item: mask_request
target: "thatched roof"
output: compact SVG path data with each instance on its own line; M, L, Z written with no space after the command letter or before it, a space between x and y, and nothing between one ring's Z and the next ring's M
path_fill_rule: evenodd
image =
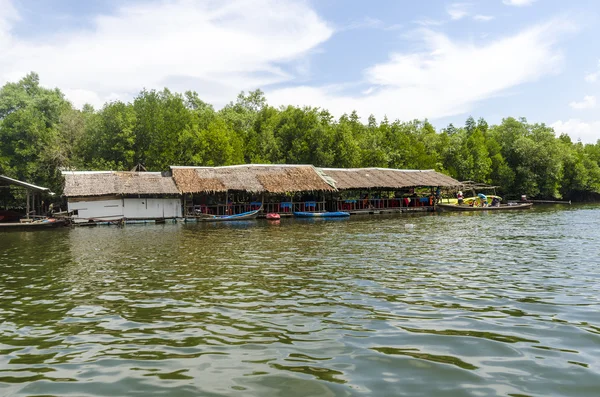
M102 171L64 171L63 175L65 179L64 195L68 197L102 196L107 195L178 195L179 192L172 178L168 177L163 177L161 173L151 172L124 172Z
M311 191L330 191L334 190L312 165L256 165L243 165L220 167L171 167L174 180L181 193L204 193L223 192L230 190L245 191L255 193L265 192L278 194L285 193Z
M321 168L320 171L327 177L335 181L334 185L338 190L359 189L397 189L415 187L450 187L462 185L459 181L433 170L404 170L376 168L339 169L337 168Z

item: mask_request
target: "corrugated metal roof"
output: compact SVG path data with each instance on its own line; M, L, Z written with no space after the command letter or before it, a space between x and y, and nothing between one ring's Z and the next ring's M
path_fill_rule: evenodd
M0 175L0 181L3 181L7 183L5 184L12 185L17 185L26 188L26 189L33 190L41 192L48 192L51 190L48 188L39 186L18 180L2 175Z

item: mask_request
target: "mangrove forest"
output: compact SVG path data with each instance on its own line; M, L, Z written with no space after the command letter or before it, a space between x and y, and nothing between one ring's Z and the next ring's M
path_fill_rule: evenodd
M131 102L113 101L98 109L86 104L82 109L75 108L58 88L50 89L41 86L37 73L30 73L19 81L5 84L0 90L0 174L48 187L60 194L62 185L61 170L130 170L140 164L148 171L166 171L170 165L197 165L214 166L250 163L281 164L311 164L321 167L385 167L403 169L434 169L461 181L468 180L500 186L500 193L513 198L525 194L532 198L593 199L600 191L600 143L586 144L572 141L568 135L557 136L552 128L544 124L531 124L524 118L506 117L499 125L490 125L482 118L469 117L463 126L450 125L439 130L426 120L400 121L370 117L365 121L353 109L337 118L325 109L310 107L274 107L269 105L262 91L241 92L236 99L218 111L195 92L175 93L168 90L142 90Z

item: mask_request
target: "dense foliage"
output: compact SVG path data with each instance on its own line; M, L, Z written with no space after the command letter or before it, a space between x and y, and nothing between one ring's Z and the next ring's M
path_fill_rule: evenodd
M16 83L8 83L0 91L0 173L60 190L60 169L129 170L141 163L149 170L165 171L171 165L225 165L245 163L299 163L330 167L384 167L408 169L435 169L459 180L470 180L502 186L502 193L514 196L524 194L534 197L567 197L588 192L600 192L600 144L573 143L567 135L556 137L553 129L543 124L530 124L524 119L505 118L500 125L489 126L483 119L468 118L463 128L450 126L438 132L428 121L376 121L372 115L364 125L356 111L335 119L327 110L309 107L301 108L292 106L277 108L268 105L261 90L240 94L237 99L218 111L193 92L179 94L168 91L142 90L132 103L112 102L97 111L87 104L82 110L75 109L58 89L40 87L38 74L32 73Z

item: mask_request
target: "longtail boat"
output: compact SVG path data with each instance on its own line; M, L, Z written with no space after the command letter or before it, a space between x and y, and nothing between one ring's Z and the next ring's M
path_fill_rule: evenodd
M335 212L295 212L293 213L295 217L304 218L330 218L349 217L350 215L348 212L344 212L339 211Z
M518 210L524 210L532 208L533 203L526 203L514 204L508 203L510 204L502 204L498 206L472 206L464 204L463 205L453 204L437 204L437 209L441 211L458 211L467 212L490 211L495 211Z
M63 219L48 218L46 219L41 219L30 222L6 223L0 223L0 231L20 231L41 230L45 230L52 229L64 226L67 224L67 220Z
M197 220L204 222L232 221L236 221L247 220L255 219L258 215L258 214L262 209L261 207L260 209L233 215L207 215Z

